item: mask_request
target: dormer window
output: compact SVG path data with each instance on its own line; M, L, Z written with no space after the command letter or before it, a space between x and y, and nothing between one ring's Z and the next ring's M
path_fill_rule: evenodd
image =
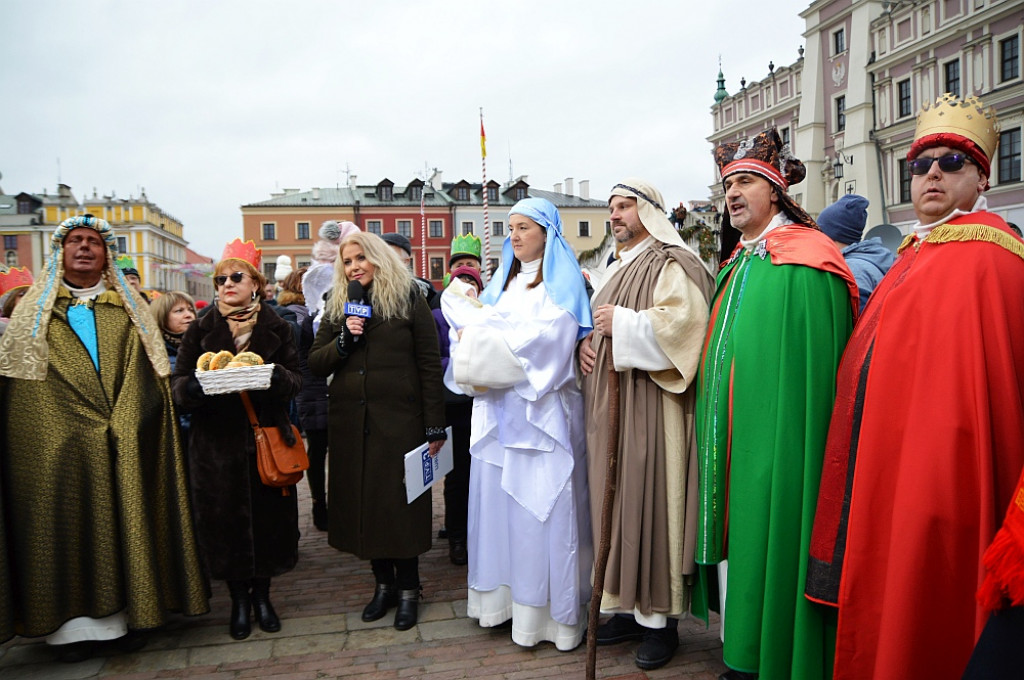
M422 199L422 195L423 189L421 186L411 186L408 191L409 199L412 200L418 201Z
M489 186L487 189L487 197L489 201L498 201L498 188L494 186Z
M378 196L379 200L386 201L392 200L393 196L393 187L384 185L379 187L378 188Z
M456 200L463 201L467 201L469 198L469 188L465 186L461 186L456 188Z
M527 192L526 188L522 187L516 187L514 193L516 202L517 201L527 198Z

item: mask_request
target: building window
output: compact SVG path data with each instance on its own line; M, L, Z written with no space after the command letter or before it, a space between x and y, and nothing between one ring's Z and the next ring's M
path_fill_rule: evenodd
M120 235L117 239L117 252L121 254L127 253L127 238Z
M372 233L377 235L381 235L382 231L382 224L381 220L367 220L367 232Z
M492 186L487 188L487 197L489 201L498 201L498 188Z
M578 237L590 237L590 225L589 221L578 221Z
M846 29L842 28L833 33L833 55L837 55L846 51L845 30Z
M904 117L912 114L912 106L910 80L906 79L897 83L898 92L898 117Z
M960 97L960 63L958 59L944 64L945 78L945 91L956 96Z
M492 236L504 237L504 226L503 221L493 221L492 224Z
M18 200L17 209L17 214L30 214L33 212L32 207L32 202L26 199Z
M462 227L461 231L462 235L473 234L474 232L474 222L470 221L462 221Z
M272 260L272 261L263 263L263 272L265 277L268 282L273 282L275 279L274 275L276 270L276 261Z
M605 233L608 234L612 233L612 229L611 222L610 220L606 220L605 223Z
M496 272L498 268L499 262L498 258L488 258L488 270L489 274L493 277L494 273Z
M311 238L310 233L310 222L297 222L296 236L298 240L308 240Z
M1013 36L1000 42L1001 81L1004 82L1019 77L1020 73L1019 46L1019 36Z
M409 199L419 201L422 197L422 186L414 186L409 188Z
M468 200L468 188L464 186L459 186L456 191L456 200L463 201Z
M17 235L4 235L4 246L5 250L17 249Z
M430 278L434 280L439 280L443 278L444 274L444 259L439 257L430 257Z
M836 107L836 131L840 132L845 130L846 123L845 110L845 96L836 97L835 103Z
M1021 127L1001 132L998 150L999 162L998 184L1022 181L1022 170Z
M911 183L911 177L906 158L898 160L899 188L899 197L901 203L909 203L911 199L910 187Z
M397 232L401 235L411 239L412 235L412 220L397 220Z
M790 127L785 127L780 130L780 136L782 141L784 145L790 144Z
M6 254L6 265L9 267L14 267L18 266L18 255L17 251L13 250L9 250Z
M443 225L443 220L429 220L429 236L432 238L443 238L444 234Z
M523 200L527 197L527 192L525 188L521 187L517 187L514 193L516 201Z
M262 223L262 240L276 240L276 224L272 223Z
M389 185L379 185L377 193L378 195L378 199L382 201L391 201L393 198L393 187Z

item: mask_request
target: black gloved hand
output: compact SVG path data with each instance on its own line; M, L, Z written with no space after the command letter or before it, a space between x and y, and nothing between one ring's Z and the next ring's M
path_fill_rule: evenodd
M202 399L206 396L198 379L194 375L187 380L185 391L187 396L191 399Z

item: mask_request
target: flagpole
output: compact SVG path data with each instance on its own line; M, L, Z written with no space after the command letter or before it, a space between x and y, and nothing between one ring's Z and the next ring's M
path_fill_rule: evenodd
M484 128L482 108L480 106L480 125L481 147L482 169L482 178L484 221L483 225L484 231L484 258L481 269L485 284L489 279L490 244L489 208L486 165L486 137Z

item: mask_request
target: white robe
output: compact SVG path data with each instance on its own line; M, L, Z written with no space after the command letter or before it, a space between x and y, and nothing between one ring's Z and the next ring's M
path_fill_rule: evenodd
M578 647L585 630L593 552L589 515L582 397L575 384L573 351L579 326L570 314L550 301L543 283L530 291L540 260L527 264L494 306L476 310L450 353L454 381L467 392L475 395L472 422L468 536L469 558L468 615L489 628L512 618L512 639L519 645L532 646L543 640L553 641L560 651ZM459 331L459 320L454 318L453 336Z

